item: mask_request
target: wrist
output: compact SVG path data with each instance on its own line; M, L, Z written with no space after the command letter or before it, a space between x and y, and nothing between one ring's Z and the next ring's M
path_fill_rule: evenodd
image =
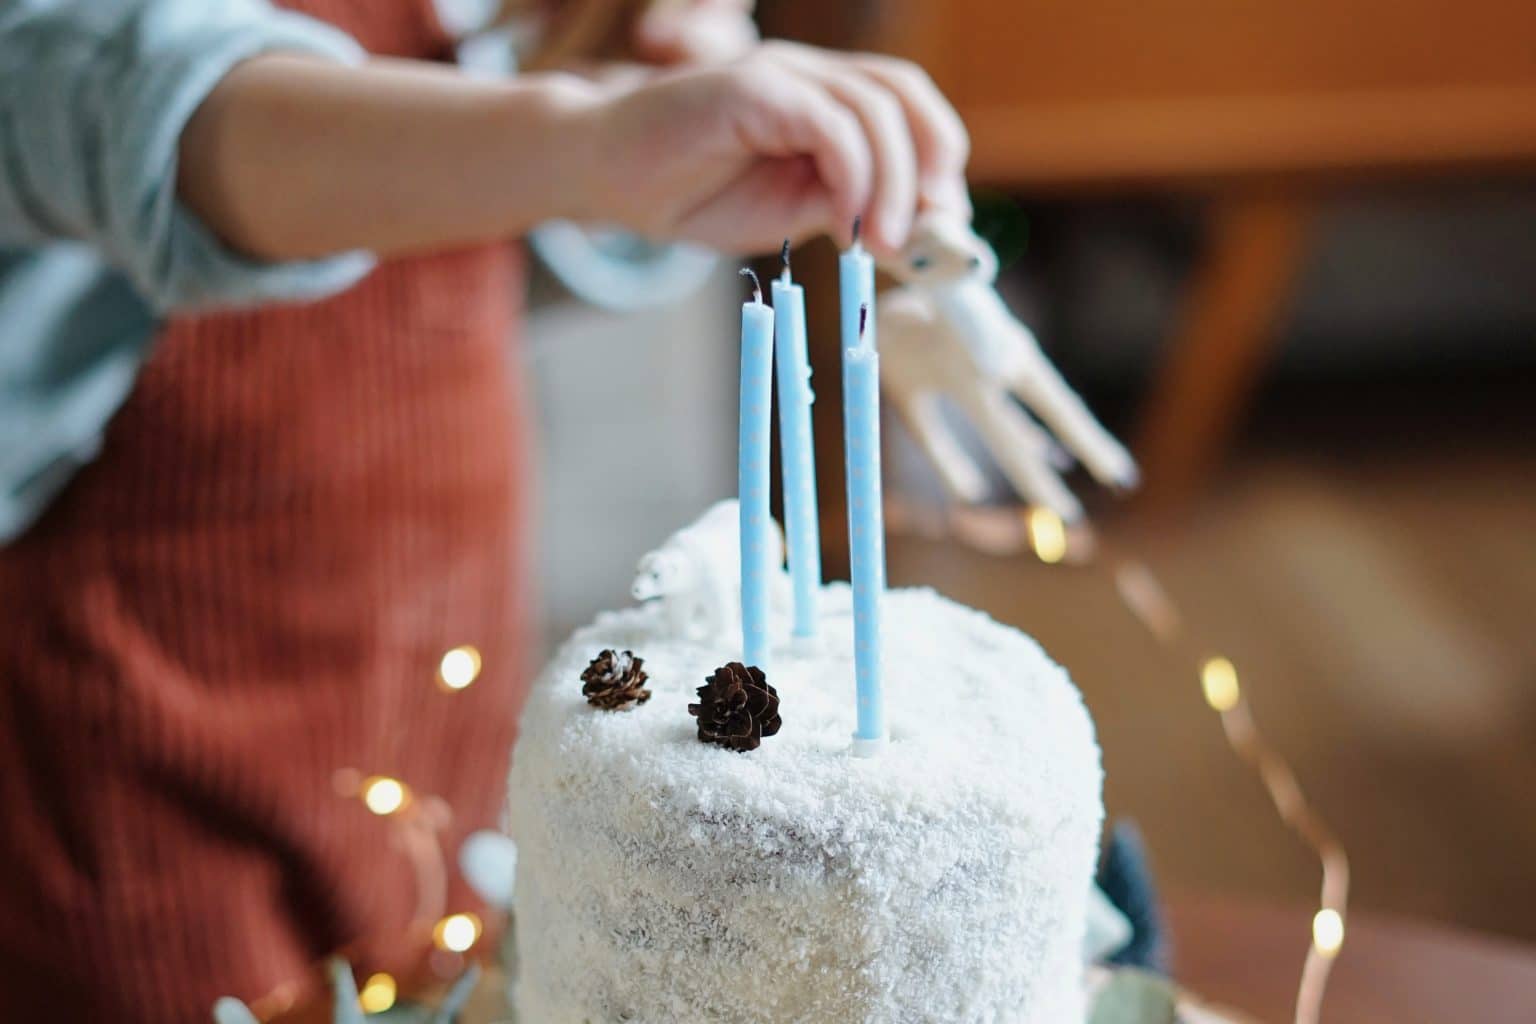
M541 221L555 219L586 221L603 219L603 187L601 183L601 121L605 102L602 89L576 76L560 73L529 74L509 86L499 112L493 137L503 142L502 156L496 160L500 186L508 208L508 228L516 234Z

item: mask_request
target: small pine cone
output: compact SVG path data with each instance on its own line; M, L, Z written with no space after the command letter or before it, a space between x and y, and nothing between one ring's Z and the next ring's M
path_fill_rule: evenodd
M591 705L607 710L619 710L644 703L650 699L652 692L642 687L648 677L642 668L643 660L629 651L618 653L610 649L605 649L591 661L582 674L583 694Z
M759 668L732 662L716 670L697 691L700 703L689 705L689 713L698 719L698 737L701 741L720 745L739 752L757 749L763 737L777 734L781 725L778 695Z

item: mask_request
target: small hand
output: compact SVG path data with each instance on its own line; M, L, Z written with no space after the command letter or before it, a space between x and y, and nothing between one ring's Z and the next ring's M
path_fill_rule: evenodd
M725 65L666 71L637 85L606 89L593 108L589 215L659 238L682 238L729 250L754 251L776 248L780 240L827 232L846 243L854 216L863 217L865 242L877 255L894 253L905 244L918 210L947 209L968 217L963 174L969 143L959 117L924 73L911 63L874 55L836 53L775 41Z

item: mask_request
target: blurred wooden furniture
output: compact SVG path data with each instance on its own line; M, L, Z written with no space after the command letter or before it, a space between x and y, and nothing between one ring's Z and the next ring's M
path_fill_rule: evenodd
M1528 1024L1536 1010L1536 947L1399 919L1356 914L1348 922L1345 946L1333 968L1323 1020L1365 1024L1436 1024L1453 1021L1475 1021L1481 1024ZM1183 893L1170 900L1169 913L1174 945L1174 972L1180 983L1205 999L1249 1013L1262 1022L1290 1021L1297 982L1310 931L1309 911Z
M958 107L972 131L972 181L1036 194L1130 190L1191 193L1210 198L1207 245L1134 445L1144 465L1150 499L1187 495L1216 461L1266 360L1306 245L1312 213L1331 185L1397 176L1536 167L1536 5L1524 0L1110 0L1053 0L1024 6L1012 0L870 0L836 7L816 0L762 0L769 30L829 45L849 45L901 54L922 62Z

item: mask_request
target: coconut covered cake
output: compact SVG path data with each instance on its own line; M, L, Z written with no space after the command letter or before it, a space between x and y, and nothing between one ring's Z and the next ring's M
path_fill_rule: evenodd
M889 741L874 757L852 757L854 665L850 590L835 583L820 591L817 638L776 642L765 673L736 664L740 640L712 628L689 628L660 601L606 614L571 636L544 671L530 697L512 763L510 825L520 853L515 896L518 964L513 995L523 1021L553 1024L624 1021L660 1024L1003 1022L1037 1024L1083 1021L1083 931L1102 817L1100 757L1090 717L1068 675L1027 635L925 589L891 589L884 596L882 641Z

